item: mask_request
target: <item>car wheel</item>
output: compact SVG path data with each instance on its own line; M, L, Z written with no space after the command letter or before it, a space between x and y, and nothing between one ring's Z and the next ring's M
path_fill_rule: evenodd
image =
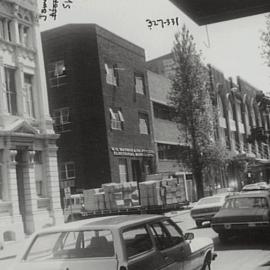
M202 270L211 270L211 255L210 255L206 257L204 261L204 263L201 269Z
M202 227L202 222L200 221L195 221L196 225L198 228Z
M220 242L223 243L227 243L228 241L229 236L225 233L219 233L219 236L218 234Z

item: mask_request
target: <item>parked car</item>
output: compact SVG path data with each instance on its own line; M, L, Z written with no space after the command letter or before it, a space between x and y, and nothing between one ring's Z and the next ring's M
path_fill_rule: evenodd
M270 197L268 191L255 191L251 192L244 192L237 195L232 196L226 200L225 204L213 218L211 223L213 230L219 234L219 239L224 242L228 240L229 237L241 234L242 233L252 231L267 231L269 234L270 224Z
M194 269L210 269L211 260L215 258L214 248L212 239L208 238L194 238L194 234L190 233L184 235L181 229L168 217L157 215L130 215L128 216L110 216L78 221L47 229L37 233L31 238L23 251L16 259L11 269L16 270L55 270L70 269L84 270L88 269L97 270L126 270L141 269L139 270L164 269L183 269L187 270Z
M244 186L241 191L244 192L249 191L264 190L269 190L270 188L269 184L268 184L265 182L259 182L250 184Z
M207 221L211 221L212 217L218 212L225 202L226 198L231 194L229 193L222 193L212 196L204 197L197 202L191 210L190 213L195 222L197 227L201 227L203 223Z

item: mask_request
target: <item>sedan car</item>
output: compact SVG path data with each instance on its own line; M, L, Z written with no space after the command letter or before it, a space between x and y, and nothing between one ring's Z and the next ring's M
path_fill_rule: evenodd
M213 243L212 239L206 238L194 238L192 232L184 235L181 230L170 218L157 215L131 215L127 216L111 216L88 219L70 223L57 227L46 229L34 235L29 241L22 253L18 256L11 269L16 270L76 270L105 270L109 269L122 270L126 270L177 269L210 269L211 260L215 257Z
M220 210L212 219L212 227L219 235L220 240L224 242L228 240L229 237L239 235L245 232L256 231L267 231L269 234L270 228L270 197L268 191L255 191L251 192L244 192L237 195L232 196L226 200L225 204Z
M268 184L265 182L256 182L258 183L254 183L246 185L242 188L241 192L253 191L260 190L269 190L270 188L269 184Z
M220 194L203 198L198 201L191 210L190 212L191 216L194 220L197 226L197 227L201 227L203 222L210 221L211 221L212 217L218 212L225 202L225 199L230 195L227 193L223 193L225 194Z

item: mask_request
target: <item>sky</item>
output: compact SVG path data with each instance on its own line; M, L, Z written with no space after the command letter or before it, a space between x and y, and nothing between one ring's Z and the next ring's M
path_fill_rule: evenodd
M224 73L226 77L240 77L259 89L270 93L270 71L261 55L261 45L260 36L262 31L266 28L265 23L265 14L252 16L220 23L210 24L206 26L199 26L177 8L168 0L59 0L56 20L48 16L46 21L40 18L40 31L47 30L62 25L70 23L95 23L116 34L145 49L146 59L147 61L171 52L173 45L175 33L180 30L183 23L185 24L193 35L198 49L202 51L203 59L205 63L209 63L213 65ZM146 20L169 19L178 18L179 22L179 26L175 25L154 26L150 29ZM38 0L40 12L42 7L45 2L47 3L47 14L48 14L54 0ZM66 8L62 7L66 4Z

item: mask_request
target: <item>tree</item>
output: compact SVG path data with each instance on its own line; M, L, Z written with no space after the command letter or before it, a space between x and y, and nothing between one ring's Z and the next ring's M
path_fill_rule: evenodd
M203 174L204 170L214 165L220 166L226 160L226 152L220 144L215 141L216 119L216 109L213 105L208 71L201 61L201 54L197 52L194 39L184 24L181 31L176 34L172 53L176 64L175 73L169 98L176 111L176 115L175 119L180 129L186 128L186 140L191 147L180 153L180 159L183 163L191 168L194 176L197 189L197 194L199 198L204 197L203 178Z
M267 14L266 17L266 29L262 32L261 36L262 46L262 55L265 60L266 60L266 64L270 67L270 14Z

